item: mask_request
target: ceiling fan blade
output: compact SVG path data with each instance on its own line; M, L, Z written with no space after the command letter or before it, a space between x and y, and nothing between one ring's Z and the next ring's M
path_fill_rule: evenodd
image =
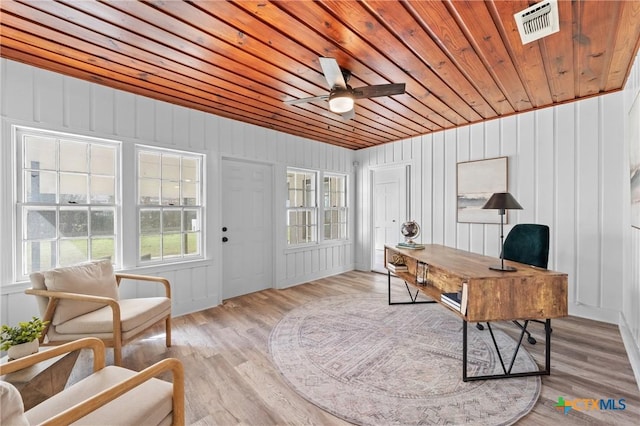
M355 105L352 109L342 114L341 115L344 121L347 121L354 118L355 116Z
M330 89L332 89L335 87L346 88L347 86L345 81L341 70L337 62L334 58L320 57L320 64Z
M313 102L323 100L327 100L329 97L329 95L322 95L320 96L297 99L284 101L286 105L287 104L292 105L304 103Z
M354 97L357 99L370 98L383 96L387 96L405 93L405 83L399 83L395 84L376 85L359 87L354 89Z

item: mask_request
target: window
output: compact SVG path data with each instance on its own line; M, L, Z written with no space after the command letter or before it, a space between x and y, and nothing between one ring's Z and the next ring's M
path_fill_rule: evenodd
M299 170L295 169L287 169L287 176L288 197L287 202L287 241L288 245L294 245L315 242L317 241L317 214L316 185L317 173L312 171Z
M202 170L204 155L143 147L139 147L137 154L138 192L139 244L138 258L141 263L202 257L202 228L203 202L202 198L203 174Z
M18 180L17 230L20 249L16 256L18 268L24 278L31 272L96 259L108 258L117 263L119 240L117 229L119 199L119 143L110 141L18 127L15 131L19 170Z
M347 238L347 218L346 195L346 176L342 175L334 175L326 174L323 179L324 217L324 240L341 240Z

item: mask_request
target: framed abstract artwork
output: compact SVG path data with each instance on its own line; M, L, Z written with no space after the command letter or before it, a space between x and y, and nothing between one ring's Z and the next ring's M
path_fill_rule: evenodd
M500 223L500 217L495 210L483 210L482 208L494 192L507 192L508 170L508 157L498 157L496 158L457 163L457 221L465 223Z
M630 170L630 196L631 210L630 221L632 226L640 229L640 93L636 98L629 114L629 148Z

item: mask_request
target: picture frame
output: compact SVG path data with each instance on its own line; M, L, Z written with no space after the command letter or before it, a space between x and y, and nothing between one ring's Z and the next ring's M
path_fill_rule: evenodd
M640 93L636 98L629 113L629 150L630 180L630 220L631 226L640 229Z
M457 163L457 223L500 223L500 215L494 210L487 210L481 209L494 192L508 192L507 184L508 180L508 156ZM504 223L508 223L506 214Z

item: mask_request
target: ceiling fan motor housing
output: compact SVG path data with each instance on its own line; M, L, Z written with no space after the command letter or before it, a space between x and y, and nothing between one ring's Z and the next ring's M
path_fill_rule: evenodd
M353 90L348 84L346 88L336 87L332 88L329 97L329 106L331 111L337 113L344 113L353 109L354 105L354 99Z
M330 88L330 94L306 98L284 101L288 104L297 104L322 100L328 100L330 110L335 113L342 114L342 118L346 120L352 119L355 115L354 104L356 99L371 98L382 96L388 96L405 93L405 83L395 84L369 85L353 89L347 82L352 76L351 72L347 69L340 67L334 58L320 57L319 60L325 78Z

